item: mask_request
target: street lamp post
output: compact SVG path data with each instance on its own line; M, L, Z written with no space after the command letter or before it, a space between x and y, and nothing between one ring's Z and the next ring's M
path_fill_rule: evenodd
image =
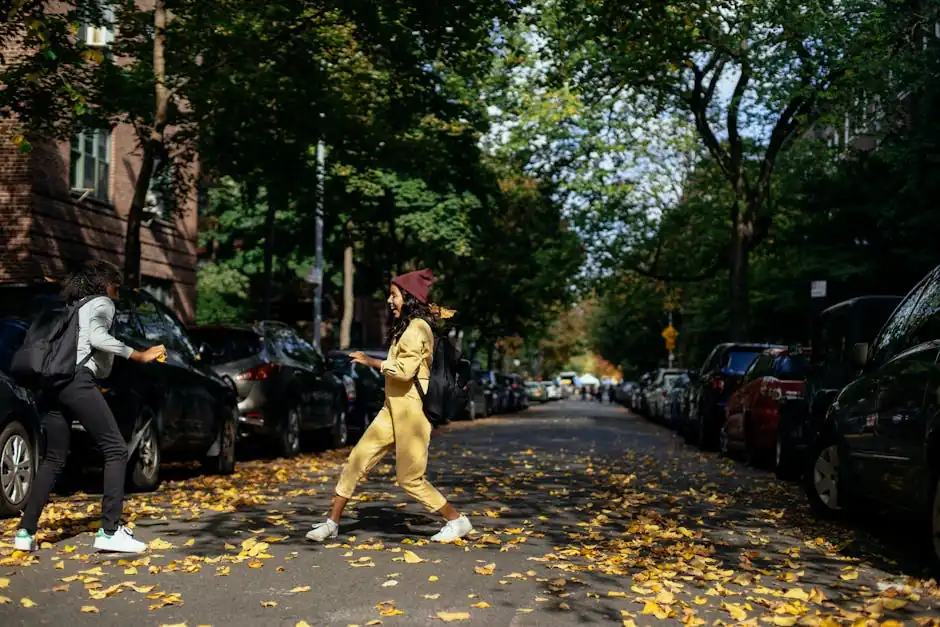
M316 158L316 206L315 229L315 266L313 274L314 294L313 312L314 342L317 349L321 349L322 319L323 269L323 222L325 187L325 146L322 140L317 143Z

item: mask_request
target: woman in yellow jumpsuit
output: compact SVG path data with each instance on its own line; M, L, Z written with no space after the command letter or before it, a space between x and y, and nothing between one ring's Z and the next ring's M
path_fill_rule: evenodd
M472 531L472 526L426 478L426 472L431 426L424 414L421 395L416 386L419 382L427 391L434 345L434 338L429 321L432 317L427 298L433 275L429 269L401 275L392 280L388 302L394 320L390 334L390 347L386 361L380 361L362 353L352 353L353 361L380 369L386 380L386 397L384 406L352 450L336 487L330 514L325 521L316 525L305 535L308 540L321 541L337 537L341 514L357 485L390 450L395 449L397 481L404 490L429 510L440 514L447 520L441 531L432 537L432 541L449 542L464 537Z

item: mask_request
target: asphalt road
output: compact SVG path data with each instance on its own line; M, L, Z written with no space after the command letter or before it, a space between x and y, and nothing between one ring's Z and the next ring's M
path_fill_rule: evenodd
M256 460L242 463L233 478L206 477L188 467L173 468L158 493L130 497L127 509L141 538L153 543L149 553L134 560L96 554L91 547L98 511L96 496L78 492L58 497L43 519L45 548L29 557L14 552L10 543L16 521L4 521L0 553L0 625L298 625L435 625L447 622L493 625L648 624L899 624L936 624L940 595L932 581L924 581L919 549L909 525L872 516L826 525L810 517L798 486L777 482L769 473L687 447L671 432L614 406L571 400L533 408L521 414L452 425L433 440L430 477L474 523L477 533L460 545L430 545L426 539L440 527L395 486L391 456L362 487L335 544L313 546L302 538L311 523L321 519L346 451L306 454L295 460Z

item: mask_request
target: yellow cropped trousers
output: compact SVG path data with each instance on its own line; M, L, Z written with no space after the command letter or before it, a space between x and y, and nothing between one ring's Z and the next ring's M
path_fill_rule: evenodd
M413 383L387 379L387 394L384 406L351 452L335 490L337 495L347 499L351 498L357 486L374 466L394 447L396 458L396 471L398 484L411 496L431 511L438 511L446 505L447 500L426 478L431 426L424 414L420 397Z

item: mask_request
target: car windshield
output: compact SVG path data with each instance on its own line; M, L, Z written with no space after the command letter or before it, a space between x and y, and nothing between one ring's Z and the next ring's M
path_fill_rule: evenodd
M733 350L728 353L725 368L735 374L743 374L754 360L760 351L756 350L747 351L745 350Z
M208 363L214 365L227 363L248 358L259 354L261 350L261 341L259 337L254 331L245 329L219 328L215 329L193 329L189 335L196 344L203 343L208 344L211 354L205 357Z

